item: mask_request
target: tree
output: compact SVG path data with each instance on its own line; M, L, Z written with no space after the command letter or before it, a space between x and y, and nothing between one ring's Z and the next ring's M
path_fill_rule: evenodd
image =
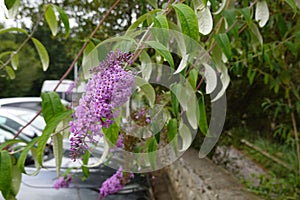
M0 96L2 97L25 96L29 94L34 86L33 83L38 77L39 71L41 71L39 63L39 60L35 58L35 54L34 50L31 46L27 45L19 54L19 65L17 66L16 73L15 77L12 81L6 76L6 72L2 70L0 71L1 75L0 88L1 86ZM20 44L24 37L17 34L11 34L9 35L3 34L0 35L1 44L0 51L3 52L11 51L15 51ZM10 54L1 58L5 60L9 58Z

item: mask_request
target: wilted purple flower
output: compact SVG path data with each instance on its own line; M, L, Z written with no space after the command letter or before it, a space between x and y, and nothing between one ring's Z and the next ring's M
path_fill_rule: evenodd
M119 168L115 174L102 183L102 185L99 191L99 199L101 199L104 197L119 191L123 189L125 182L129 180L124 180L125 177L123 176L122 167L119 167ZM130 179L134 177L134 174L132 173L130 173L128 178L126 179Z
M74 135L70 138L71 144L71 155L74 160L77 158L81 151L85 151L88 147L83 142L86 137L92 142L95 142L95 136L102 136L101 127L109 127L113 122L113 118L117 117L118 115L116 108L120 106L126 102L131 94L134 83L134 78L132 73L124 70L123 66L125 62L129 62L130 54L119 51L109 53L107 58L96 67L91 70L93 74L92 78L88 82L86 88L86 93L81 98L73 116L74 120L70 122L71 131Z
M72 177L68 175L68 176L59 177L55 182L53 186L55 189L66 188L68 188L70 183L72 182Z

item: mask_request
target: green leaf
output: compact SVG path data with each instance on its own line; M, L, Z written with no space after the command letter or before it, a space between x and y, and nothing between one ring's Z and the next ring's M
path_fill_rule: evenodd
M135 79L135 85L141 89L141 90L145 95L149 102L150 107L153 107L154 106L156 97L154 88L146 81L145 80L141 78L136 76Z
M104 134L106 139L111 143L114 145L116 145L118 138L119 133L119 129L120 129L117 123L115 123L111 124L108 128L102 128Z
M265 73L264 76L264 84L268 84L269 82L269 74Z
M286 45L294 56L297 57L298 53L298 50L296 46L293 42L290 41L286 41L285 43Z
M263 38L256 24L252 23L250 27L252 32L255 36L261 45L263 45Z
M170 142L174 151L177 152L178 150L177 146L178 146L177 134L178 130L177 125L177 120L175 119L170 119L167 126L168 134L167 132L168 139Z
M11 139L13 140L8 140L3 143L0 144L0 151L4 149L6 147L14 144L21 143L25 143L26 145L26 142L22 140L16 139Z
M95 49L95 46L93 42L89 42L85 49L84 50L83 54L82 65L86 63L87 63L88 56L90 52L92 52L93 49Z
M166 46L169 44L169 33L168 28L169 30L168 21L165 15L159 14L153 19L153 20L155 28L151 28L152 36L154 36L155 37L157 41Z
M15 80L15 73L13 69L11 68L13 67L7 66L5 68L7 75L8 73L9 78L13 80L14 78Z
M82 162L83 162L82 168L83 174L85 178L88 178L90 173L89 172L89 168L85 166L89 165L88 164L88 163L91 153L87 150L83 156Z
M250 68L248 68L247 76L249 80L249 84L252 85L254 81L256 75L256 71L254 71Z
M199 115L200 113L199 120L199 127L201 132L205 135L206 135L208 131L208 127L206 114L205 105L204 97L202 93L200 93L201 97L198 102L199 106Z
M180 116L179 115L179 102L174 92L172 91L177 88L175 87L173 88L171 88L171 103L173 112L176 117Z
M258 0L256 4L255 15L255 19L259 24L260 27L264 27L267 22L269 19L269 11L268 6L265 0L259 0L259 2Z
M20 28L16 28L14 27L12 28L6 28L0 29L0 34L6 33L9 32L13 32L14 31L23 33L27 35L28 35L28 32L25 30Z
M154 19L154 26L158 28L163 28L167 29L169 28L168 23L167 17L166 16L162 14L158 14Z
M15 0L4 0L5 5L7 9L11 9L15 3L17 1Z
M45 71L48 69L49 65L49 57L48 53L46 49L40 41L35 38L32 37L31 39L35 46L39 55L43 68L44 72Z
M246 8L243 8L239 10L244 17L246 22L248 25L249 26L251 26L252 22L251 19L251 15L250 8L248 7L244 7Z
M14 70L17 70L19 65L19 57L17 53L16 52L12 52L11 55L11 64Z
M58 124L63 120L68 117L72 114L72 110L67 110L56 114L48 121L46 126L44 130L43 131L42 136L40 136L40 138L38 142L37 155L37 160L40 165L42 165L43 159L44 150L47 143L51 135L55 130Z
M18 194L20 187L22 176L22 174L20 170L16 164L13 164L12 167L12 178L11 193L14 197L15 196Z
M189 82L194 90L195 89L196 89L198 77L198 73L199 74L197 70L196 69L192 69L189 74L188 81L189 79Z
M155 0L147 0L150 5L154 8L156 9L158 6L157 5L157 1Z
M207 5L208 0L202 0L202 1L204 5L204 6L208 6Z
M5 56L10 55L14 52L10 51L6 51L1 53L0 54L0 59Z
M154 10L153 10L149 12L148 12L141 16L137 19L136 20L136 21L129 26L127 30L125 35L127 35L138 28L140 25L141 24L146 20L148 19L148 17L158 12L161 12L161 9L156 9Z
M233 23L234 24L236 21L236 10L234 9L227 9L229 10L224 10L222 13L223 16L225 17L226 21L227 22L229 27L231 27ZM239 27L235 26L228 32L230 33L232 32L235 37L238 38L238 28Z
M60 170L62 161L63 151L63 136L59 133L55 134L52 138L53 146L53 151L55 159L56 167L56 172L58 178L60 175Z
M166 47L162 44L156 41L146 41L145 43L149 45L153 48L162 56L163 56L170 65L173 69L174 67L174 63L173 58L167 47Z
M222 50L224 54L225 54L228 59L230 59L232 55L231 44L230 46L230 41L226 33L221 33L214 36L214 37L217 44Z
M187 108L186 112L187 118L190 124L193 129L197 129L199 114L197 111L198 111L198 107L196 98L196 94L195 96L194 93L189 92L190 95L188 96L186 96L188 105ZM187 89L186 87L185 89Z
M9 194L10 192L12 180L12 165L10 157L9 152L5 150L0 152L0 190L1 191L4 198L7 199L10 194Z
M17 165L21 172L26 174L25 168L24 167L26 159L28 155L28 152L35 146L38 141L40 137L37 137L35 138L27 144L20 155L20 156L18 160ZM40 168L39 168L33 173L29 175L33 175L37 174Z
M289 4L289 5L293 10L294 13L298 12L297 11L297 5L296 6L295 0L285 0L285 2ZM299 2L296 4L299 4L298 7L300 8L300 3Z
M58 12L61 20L63 21L61 22L63 22L66 34L66 39L69 36L70 32L69 18L68 16L63 9L62 9L58 6L57 5L53 5Z
M42 102L42 110L43 116L47 124L57 113L59 113L65 110L65 108L63 104L62 105L61 100L59 96L56 92L44 92L41 94Z
M199 36L198 31L199 30L198 26L198 22L197 17L192 9L188 6L184 4L180 3L173 5L173 9L174 8L179 21L181 27L182 33L187 35L193 39L197 41Z
M156 157L157 143L155 138L150 138L147 142L147 148L148 156L150 163L152 169L155 169L156 165Z
M10 2L9 4L7 0L5 0L5 5L7 6L8 12L8 18L13 18L17 15L20 4L20 0L12 0L11 4Z
M45 18L51 31L53 36L56 36L57 32L58 24L57 19L52 6L50 5L46 5L44 6L45 14Z

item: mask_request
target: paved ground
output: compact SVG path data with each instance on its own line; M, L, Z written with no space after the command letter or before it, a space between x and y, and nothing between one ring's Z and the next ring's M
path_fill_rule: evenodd
M185 163L185 166L189 166L189 170L193 172L193 176L197 175L201 180L205 188L205 196L203 196L203 189L199 190L194 199L200 199L237 200L257 200L262 199L247 190L244 185L241 184L239 180L223 168L214 164L211 160L207 159L198 159L198 153L195 149L191 149L184 153L181 159L177 161L169 167L162 170L157 174L155 179L152 179L154 199L159 200L191 200L184 197L178 198L179 195L173 190L174 182L173 183L169 180L176 180L181 179L177 177L173 177L169 178L167 175L166 169L170 171L172 167L180 168L179 163ZM178 172L174 173L177 174Z

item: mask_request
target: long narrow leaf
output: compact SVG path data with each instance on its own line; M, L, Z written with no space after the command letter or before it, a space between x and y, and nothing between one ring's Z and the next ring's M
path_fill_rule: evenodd
M198 40L199 35L198 32L198 23L197 18L193 10L188 6L184 4L181 3L173 5L174 8L177 16L179 20L182 32L190 37L195 40Z
M67 110L57 114L48 121L46 126L43 132L42 136L40 136L40 140L38 141L37 156L37 160L40 165L42 165L43 161L43 156L45 147L52 133L54 133L55 130L57 126L62 120L71 115L72 111L73 110Z
M28 32L24 29L18 28L12 27L14 28L8 28L0 29L0 34L7 33L7 32L11 32L15 31L23 33L27 35L28 35Z
M42 65L44 71L46 71L48 69L49 65L49 56L47 51L43 44L38 40L37 39L32 37L31 39L35 46L39 55Z
M10 188L11 190L12 174L12 166L10 157L9 152L5 150L0 152L0 190L5 199L9 196Z
M18 160L17 165L21 172L26 174L28 172L26 172L24 167L26 159L28 155L28 153L34 145L38 142L39 138L40 137L37 137L35 138L26 145L24 149L20 155L19 159ZM39 168L36 170L39 171Z
M52 6L50 5L46 5L45 7L44 5L45 13L45 18L48 25L51 31L53 36L56 36L57 32L58 24L57 19Z
M62 9L58 6L57 5L53 5L58 12L61 20L63 21L61 22L63 22L66 34L66 38L68 37L70 33L70 29L69 18L68 16L63 9Z
M201 93L200 92L201 97L200 97L198 102L199 104L199 114L200 112L199 121L199 127L201 132L205 135L207 134L208 128L206 113L204 98L203 94Z
M42 100L42 108L43 116L47 124L51 119L52 117L61 112L65 110L65 109L58 94L55 92L46 92L48 93L43 93L41 94Z
M173 69L174 67L174 61L172 56L167 47L166 47L162 44L156 41L146 41L145 43L149 45L153 48L162 56L163 56L170 65Z
M57 176L58 178L60 175L60 170L62 161L63 151L63 145L62 140L63 142L63 136L59 133L55 134L52 138L53 144L53 151L55 159L56 166L56 170Z

